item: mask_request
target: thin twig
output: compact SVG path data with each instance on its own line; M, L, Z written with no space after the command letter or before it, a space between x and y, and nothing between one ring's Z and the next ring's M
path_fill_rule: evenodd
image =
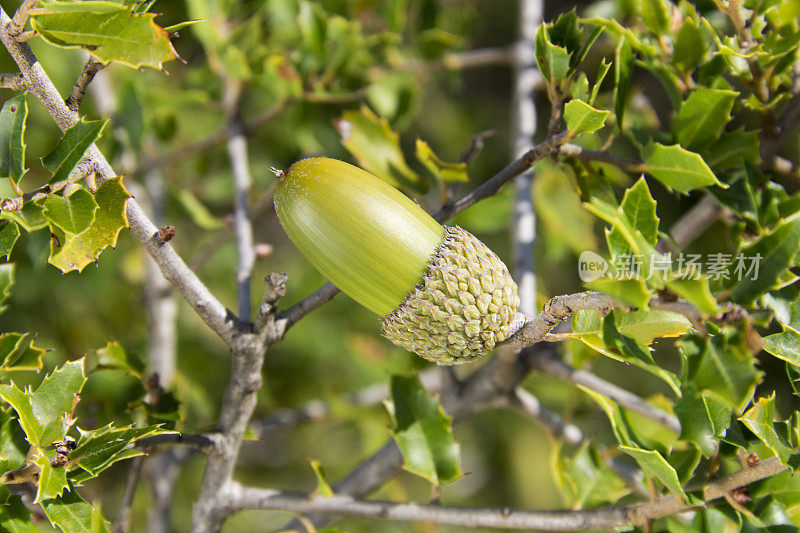
M660 496L648 502L586 510L522 511L507 509L448 507L439 505L357 500L349 496L315 497L285 493L273 490L244 487L235 484L231 491L231 510L254 509L282 510L306 514L310 513L357 516L392 520L447 524L468 527L485 527L519 529L562 530L611 529L644 524L655 519L673 515L696 508L675 495ZM721 498L738 488L785 471L786 467L773 458L715 481L710 482L701 487L706 503Z
M0 88L6 88L17 91L23 91L27 90L27 82L23 73L19 72L20 73L0 73Z
M3 199L0 203L0 211L5 211L10 212L19 211L26 203L42 199L51 194L57 193L71 184L77 182L95 172L96 168L96 164L92 159L84 158L78 163L65 180L51 184L44 185L17 197L7 198Z
M460 162L470 166L477 155L483 150L486 140L493 137L497 134L497 131L493 129L489 129L478 133L473 136L468 147L461 155L459 159Z
M589 150L574 144L566 143L560 147L559 154L568 157L573 157L585 161L591 161L611 164L628 171L633 172L647 172L648 166L643 162L617 156L613 155L606 151Z
M538 353L527 350L523 352L524 363L534 369L584 387L599 393L609 398L625 408L638 413L652 420L677 433L681 431L680 423L676 417L643 401L640 397L585 370L575 368L550 353Z
M73 111L78 112L82 100L86 90L98 72L108 65L90 57L84 66L82 71L73 86L70 95L66 101L67 107Z
M134 458L130 465L119 509L113 525L113 529L114 533L126 533L129 529L130 525L131 511L136 491L141 475L146 456L139 456Z
M234 194L234 230L236 239L237 263L236 273L238 317L249 322L251 314L251 287L252 273L255 261L255 254L253 242L253 231L248 208L248 196L252 186L247 149L247 143L239 113L241 87L236 82L226 81L225 105L227 109L229 137L227 143L227 148L233 176Z
M28 19L29 12L33 9L38 0L23 0L23 1L18 8L9 22L3 22L3 26L5 26L5 31L10 36L16 39L22 32Z

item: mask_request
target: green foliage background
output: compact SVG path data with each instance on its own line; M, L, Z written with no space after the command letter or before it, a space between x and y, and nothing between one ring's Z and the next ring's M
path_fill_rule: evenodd
M288 272L287 308L326 282L299 255L282 231L267 198L275 181L267 167L285 168L304 155L324 155L356 162L340 141L335 122L345 112L366 103L400 133L404 153L413 153L415 138L423 138L443 161L456 161L478 131L497 130L469 169L470 180L477 184L512 160L512 71L510 65L453 69L452 59L459 50L513 46L517 32L517 3L509 0L442 1L430 0L335 0L299 3L292 1L158 0L153 9L162 28L195 18L205 21L182 29L172 43L186 63L168 62L165 73L146 68L139 71L115 64L105 70L117 107L98 144L128 184L143 179L136 167L151 158L202 139L224 127L222 68L245 85L243 120L260 115L290 97L287 108L249 137L255 240L275 248L255 264L253 300L261 298L261 279L270 272ZM335 415L323 421L268 433L264 440L246 442L235 478L246 484L309 492L317 485L309 459L319 460L330 481L339 479L387 440L391 421L383 406L364 408L346 405L341 395L427 365L383 339L375 316L342 295L298 323L267 355L256 418L318 398L330 401ZM47 370L96 351L112 340L144 359L148 348L147 318L143 304L144 253L128 232L81 274L64 274L46 262L50 248L48 231L23 234L10 257L17 271L9 309L0 316L0 331L34 332L38 346L52 350L43 357ZM441 499L449 504L522 508L562 508L574 504L558 473L571 468L554 453L561 445L514 410L486 411L454 427L467 477L442 488ZM536 246L536 270L541 298L583 290L577 276L576 255L585 249L605 253L603 223L582 208L568 172L547 161L538 166L534 197L541 226ZM230 230L233 197L230 164L223 144L159 168L169 191L165 221L178 229L173 245L191 265ZM228 377L229 355L226 346L179 300L177 373L171 389L180 401L179 428L192 432L212 429ZM82 427L98 428L112 421L121 426L136 421L128 404L142 397L142 381L117 370L92 372L82 394L78 415ZM601 443L615 448L617 441L607 420L591 398L568 383L534 373L524 383L549 407L579 424ZM625 117L630 129L667 129L673 109L669 92L652 71L639 65L631 71L631 102ZM510 189L458 216L455 222L471 230L509 263ZM663 381L637 368L592 355L577 342L568 344L565 356L577 364L587 360L595 373L657 402L671 391ZM33 96L28 95L26 190L50 179L36 158L50 152L62 136ZM196 269L200 277L228 308L235 308L235 253L232 235ZM86 59L80 50L63 50L35 38L30 45L62 94L67 94ZM175 489L173 522L176 530L187 531L205 460L198 454L188 462ZM755 397L776 391L781 420L799 408L780 361L761 351L757 366L766 376ZM121 495L128 464L120 462L80 492L113 517ZM648 178L663 231L701 197L698 192L680 196ZM578 6L580 16L602 16L641 30L640 3L633 0L606 1ZM380 499L428 501L430 484L405 472L376 493ZM701 253L733 253L739 227L716 223L689 249ZM459 529L346 518L337 523L342 531L455 531ZM234 515L224 531L248 531L283 525L289 514L249 511ZM608 30L590 51L582 68L592 82L602 59L613 60L616 37ZM680 375L681 361L672 340L658 341L654 357L659 365ZM150 492L142 482L134 503L133 528L144 531ZM782 156L798 161L798 128L794 128L782 143ZM103 119L91 92L104 90L94 83L80 110L89 119ZM632 177L607 166L618 196L634 183ZM726 22L711 2L699 1L694 7L722 28ZM545 93L537 92L540 138L547 128L549 106ZM614 146L621 155L639 158L635 145L624 138ZM614 110L614 95L604 88L594 106ZM547 21L574 6L548 2ZM580 143L598 149L604 136L585 134ZM0 72L17 70L6 52L0 53ZM775 177L791 193L797 190L797 178ZM318 24L327 24L331 44L319 43ZM797 8L780 7L797 30ZM423 199L430 208L438 202L435 186ZM0 179L0 196L14 196L9 184ZM739 119L749 129L756 120L754 112ZM1 4L8 14L17 6L5 0ZM797 290L788 288L783 297L790 302ZM298 87L317 97L300 99ZM613 69L603 87L612 88Z

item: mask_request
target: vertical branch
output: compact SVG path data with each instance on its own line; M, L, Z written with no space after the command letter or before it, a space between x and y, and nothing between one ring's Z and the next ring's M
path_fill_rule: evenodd
M515 157L524 154L533 143L536 130L537 119L534 98L534 88L540 75L535 65L534 46L536 28L543 15L543 0L520 0L519 7L520 34L515 51L515 89L514 93L515 141L514 147ZM532 316L536 311L536 283L534 271L534 242L536 230L536 221L532 198L533 171L529 170L515 179L515 191L512 221L513 257L513 270L519 288L520 302L519 311Z
M227 143L227 147L232 169L235 195L234 226L238 264L236 272L237 288L237 306L239 318L246 321L250 319L251 311L251 282L253 266L255 261L255 253L253 243L253 232L248 210L248 197L252 182L248 164L247 143L243 125L240 119L239 107L241 90L238 84L234 82L227 82L226 87L225 102L228 113L228 125L229 135Z

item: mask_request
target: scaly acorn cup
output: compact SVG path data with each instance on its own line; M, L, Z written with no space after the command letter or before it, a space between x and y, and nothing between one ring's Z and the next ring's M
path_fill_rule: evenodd
M362 305L379 315L384 336L396 344L440 365L465 363L483 356L517 330L516 313L519 303L517 288L504 263L478 239L460 227L443 227L412 201L390 185L358 167L330 158L309 158L297 162L285 173L276 170L279 182L274 194L274 203L279 220L291 240L316 269L341 290Z

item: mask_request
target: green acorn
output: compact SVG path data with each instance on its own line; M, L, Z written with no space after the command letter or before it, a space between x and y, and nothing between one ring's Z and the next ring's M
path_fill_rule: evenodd
M285 173L276 170L279 182L274 194L274 203L279 220L289 237L316 269L351 298L380 316L384 336L396 344L440 365L461 364L483 356L512 334L519 325L515 320L519 303L516 286L503 262L477 238L459 227L443 227L412 201L390 185L358 167L330 158L309 158L297 162Z

